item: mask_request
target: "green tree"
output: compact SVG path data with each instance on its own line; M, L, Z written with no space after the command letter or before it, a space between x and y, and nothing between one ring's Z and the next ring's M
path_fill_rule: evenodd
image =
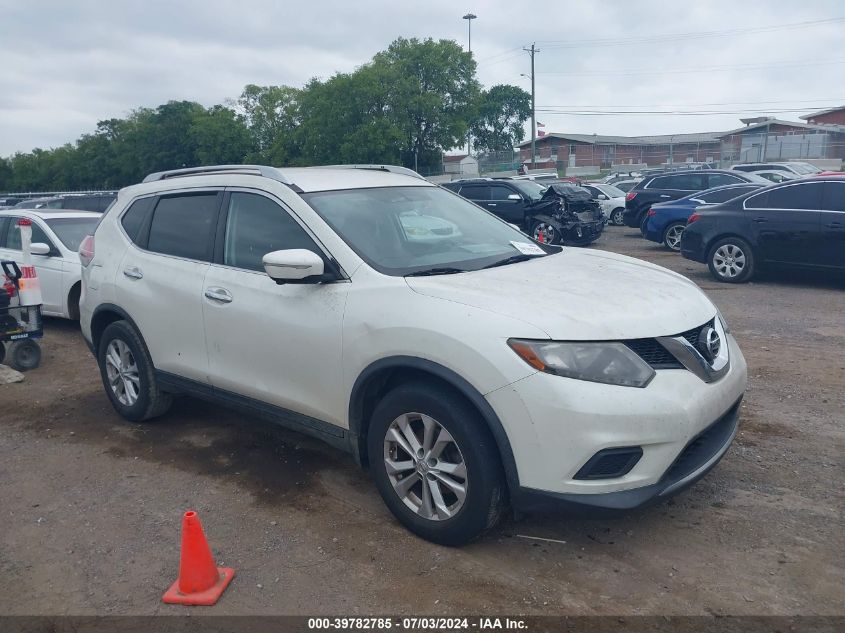
M300 122L299 112L300 90L286 86L261 86L249 84L244 89L236 103L237 111L243 118L249 131L253 146L248 158L248 162L268 163L281 166L296 156L296 129Z
M476 62L456 42L449 40L425 40L398 38L385 51L377 54L373 60L373 66L382 70L388 81L387 105L390 117L402 134L402 156L405 166L413 166L415 152L422 167L430 169L439 163L441 151L459 145L466 136L480 92L480 85L475 78Z
M188 142L192 146L197 165L221 164L236 164L242 162L251 149L251 140L249 132L242 118L229 108L220 105L210 108L202 114L196 114L188 130Z
M510 85L496 85L481 94L476 116L471 127L472 143L474 150L481 152L490 152L510 150L524 138L524 123L531 115L531 94L516 86Z

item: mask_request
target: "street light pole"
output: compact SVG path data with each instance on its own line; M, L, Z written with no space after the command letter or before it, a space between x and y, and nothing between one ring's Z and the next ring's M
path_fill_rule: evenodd
M468 13L463 16L463 19L467 20L468 26L468 51L471 55L472 50L471 47L471 24L472 20L477 18L476 14ZM471 136L468 130L467 137L467 154L471 156Z

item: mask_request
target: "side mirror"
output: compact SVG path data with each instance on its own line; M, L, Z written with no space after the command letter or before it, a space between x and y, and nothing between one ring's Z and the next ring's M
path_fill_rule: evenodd
M599 194L597 197L598 200L606 200L609 198L604 194Z
M39 242L30 244L30 250L32 254L37 255L41 255L45 256L50 254L52 249L48 244Z
M522 197L518 194L514 193L508 195L507 199L510 200L517 201L521 201Z
M311 251L304 249L290 249L274 251L263 255L263 264L266 272L277 284L292 283L316 283L320 281L324 271L324 263L321 257Z

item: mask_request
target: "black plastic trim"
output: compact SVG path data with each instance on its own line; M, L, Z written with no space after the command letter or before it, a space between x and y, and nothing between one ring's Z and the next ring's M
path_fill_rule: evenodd
M306 415L231 392L156 369L156 378L163 391L173 393L184 394L213 402L217 402L226 406L256 414L290 430L302 433L321 440L345 452L352 452L348 431L342 427Z
M382 371L409 369L422 371L433 375L449 384L470 401L481 414L497 445L509 490L513 492L519 489L519 477L513 452L506 432L499 418L482 394L467 381L455 372L435 362L411 356L393 356L376 361L363 370L353 386L349 404L349 432L352 436L349 441L355 445L354 454L360 463L364 454L366 439L362 432L366 422L363 418L364 397L369 380Z
M643 455L643 449L639 446L631 446L629 447L619 447L603 449L592 456L576 474L573 478L577 480L594 480L609 479L621 477L628 473L636 464ZM598 463L606 457L617 455L629 455L629 459L612 473L597 473L593 472Z

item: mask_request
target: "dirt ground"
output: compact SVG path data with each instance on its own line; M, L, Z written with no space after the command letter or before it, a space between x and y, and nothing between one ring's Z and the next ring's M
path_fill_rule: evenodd
M845 614L845 531L843 527L845 417L845 279L819 274L771 274L742 287L713 282L705 268L639 238L637 231L611 226L595 247L633 255L682 272L701 286L722 310L749 362L749 384L738 438L720 465L697 485L665 504L615 518L585 520L574 516L529 516L507 521L483 540L461 549L438 547L414 537L394 522L368 478L347 456L308 438L196 400L180 399L168 416L152 424L134 426L119 419L105 397L96 366L75 325L54 319L47 321L43 364L20 384L0 386L0 614L93 615L183 613L186 607L163 605L160 598L177 574L180 516L185 509L197 509L219 563L237 568L237 577L218 604L202 613L235 614L456 614L460 613L585 614Z

